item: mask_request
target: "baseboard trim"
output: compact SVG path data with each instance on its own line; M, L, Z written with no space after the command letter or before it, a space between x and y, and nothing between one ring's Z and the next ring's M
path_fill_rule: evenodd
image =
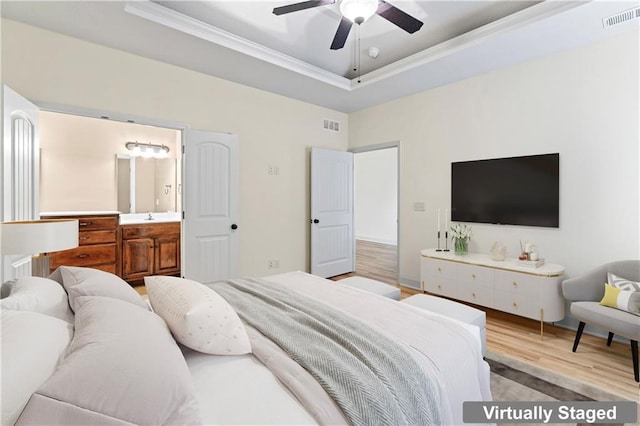
M397 241L381 239L373 237L360 236L356 236L354 240L358 240L370 242L382 244L391 245L397 246Z
M404 277L399 277L399 284L413 289L421 290L420 280L415 280Z

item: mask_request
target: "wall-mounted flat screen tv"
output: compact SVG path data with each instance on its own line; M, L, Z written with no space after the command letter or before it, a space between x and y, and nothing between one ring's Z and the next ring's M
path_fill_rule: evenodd
M451 166L451 221L547 227L559 227L559 153L506 158L459 162L453 162Z

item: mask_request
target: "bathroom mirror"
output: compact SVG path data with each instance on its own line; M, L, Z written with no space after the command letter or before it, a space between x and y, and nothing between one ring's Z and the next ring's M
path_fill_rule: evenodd
M116 155L118 210L123 213L136 213L177 211L179 192L176 160L168 158L164 159L137 157L120 154Z

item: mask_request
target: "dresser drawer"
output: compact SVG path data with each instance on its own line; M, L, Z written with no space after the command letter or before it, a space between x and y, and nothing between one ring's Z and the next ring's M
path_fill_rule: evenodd
M493 290L491 287L479 286L476 288L463 288L458 285L456 294L456 298L465 301L475 304L483 306L493 306L494 296Z
M540 295L541 278L536 276L513 272L505 271L496 271L495 288L496 291L505 291L534 296Z
M459 264L456 269L456 281L460 283L491 287L493 287L494 274L494 270L483 267L471 265Z
M529 318L533 319L540 320L540 305L539 298L528 295L509 292L504 292L496 291L494 295L494 308L498 310Z
M423 271L426 275L436 277L447 278L453 280L455 277L455 263L452 262L436 260L428 258L423 258Z
M427 275L424 280L424 290L430 293L442 295L446 295L451 297L455 297L456 287L454 281L443 278L439 276L435 276Z
M79 222L79 231L93 230L108 229L116 229L118 225L118 219L115 215L114 217L82 217L78 218Z
M100 244L98 245L93 245L81 246L77 248L58 252L50 254L50 269L53 270L60 266L66 265L81 266L90 266L104 264L115 264L116 260L116 244Z
M80 231L78 239L79 239L79 245L88 245L106 243L116 243L116 230L96 230L94 231Z

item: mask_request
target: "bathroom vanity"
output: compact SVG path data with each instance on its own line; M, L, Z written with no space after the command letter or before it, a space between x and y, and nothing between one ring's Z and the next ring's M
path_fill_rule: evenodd
M174 212L166 213L122 214L116 211L78 211L74 212L44 212L39 215L43 219L79 219L79 247L50 254L50 268L51 272L61 265L89 267L102 270L116 274L133 285L141 285L145 276L154 275L179 275L181 271L180 263L181 251L181 223L179 215Z

